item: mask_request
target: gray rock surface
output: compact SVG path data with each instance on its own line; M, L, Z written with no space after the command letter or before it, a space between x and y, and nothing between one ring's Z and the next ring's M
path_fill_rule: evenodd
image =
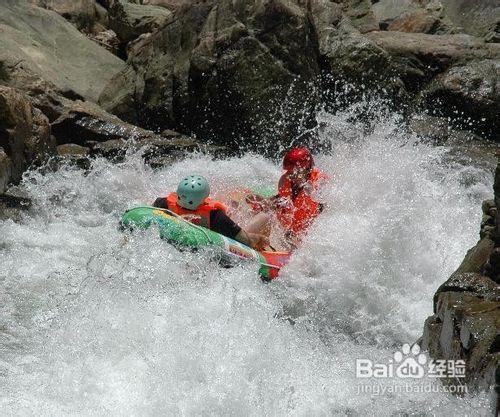
M117 0L109 10L109 23L110 27L118 36L124 42L129 42L135 39L145 33L153 32L166 25L172 21L172 13L167 9L163 7L151 5L142 5L130 3L124 0Z
M70 23L55 12L31 5L21 0L4 0L0 9L0 62L3 62L9 76L10 84L35 95L37 90L44 89L50 86L61 95L68 98L80 97L95 102L110 79L123 69L124 62L83 35Z
M128 67L112 80L101 97L100 103L108 110L130 121L153 127L171 127L203 133L215 139L245 136L249 141L272 140L309 123L319 96L314 85L320 72L314 37L306 11L293 1L237 2L213 1L194 1L180 8L176 13L174 21L158 32L134 45L129 56Z

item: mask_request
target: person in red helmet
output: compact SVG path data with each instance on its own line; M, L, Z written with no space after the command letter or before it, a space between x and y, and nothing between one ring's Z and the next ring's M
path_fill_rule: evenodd
M306 147L300 147L289 150L285 155L283 161L283 168L285 172L281 177L278 184L278 199L276 203L276 211L277 217L287 234L289 239L294 243L304 233L323 209L323 204L315 200L312 195L319 185L327 179L327 176L314 166L314 161L311 152Z
M289 150L285 155L283 161L283 168L285 172L281 177L278 184L278 194L270 199L263 199L253 195L248 195L247 202L257 211L274 210L279 221L285 232L286 241L290 246L295 247L300 243L301 238L315 219L323 209L323 204L315 200L312 194L328 177L314 166L314 160L310 151L304 147L297 147Z

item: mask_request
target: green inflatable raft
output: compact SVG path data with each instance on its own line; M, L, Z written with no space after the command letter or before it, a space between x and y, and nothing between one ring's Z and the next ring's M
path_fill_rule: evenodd
M141 206L126 211L123 215L121 221L121 228L130 230L139 229L147 229L154 225L158 227L161 238L181 247L194 249L209 246L219 247L226 258L232 259L236 258L254 261L258 264L260 275L265 279L270 280L277 277L281 268L288 262L291 254L286 252L257 251L237 241L200 226L192 224L169 210L146 206Z

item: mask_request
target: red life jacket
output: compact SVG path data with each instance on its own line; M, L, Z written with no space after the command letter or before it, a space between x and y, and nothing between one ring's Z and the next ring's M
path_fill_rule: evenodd
M297 234L304 232L311 224L314 219L318 216L321 211L321 204L313 199L310 194L314 190L318 187L318 183L327 178L320 170L314 168L311 172L306 184L302 187L297 195L293 199L292 183L286 174L282 177L283 181L279 188L278 193L281 200L278 208L276 212L280 222L285 229L290 230Z
M210 229L210 214L216 210L221 210L226 213L228 208L222 203L207 197L202 204L195 210L190 210L183 207L178 204L178 197L176 192L172 192L164 199L166 200L168 209L181 216L188 215L198 216L196 217L198 218L188 219L193 223Z

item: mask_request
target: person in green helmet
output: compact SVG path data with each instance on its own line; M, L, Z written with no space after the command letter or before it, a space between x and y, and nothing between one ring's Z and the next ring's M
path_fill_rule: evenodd
M269 244L268 236L257 232L251 229L245 230L235 223L227 214L227 208L223 203L209 198L210 191L210 187L207 181L203 176L197 175L189 175L181 180L177 188L177 192L172 192L166 197L157 198L153 204L154 207L167 209L186 219L194 224L207 228L213 231L238 241L257 250L264 250Z

